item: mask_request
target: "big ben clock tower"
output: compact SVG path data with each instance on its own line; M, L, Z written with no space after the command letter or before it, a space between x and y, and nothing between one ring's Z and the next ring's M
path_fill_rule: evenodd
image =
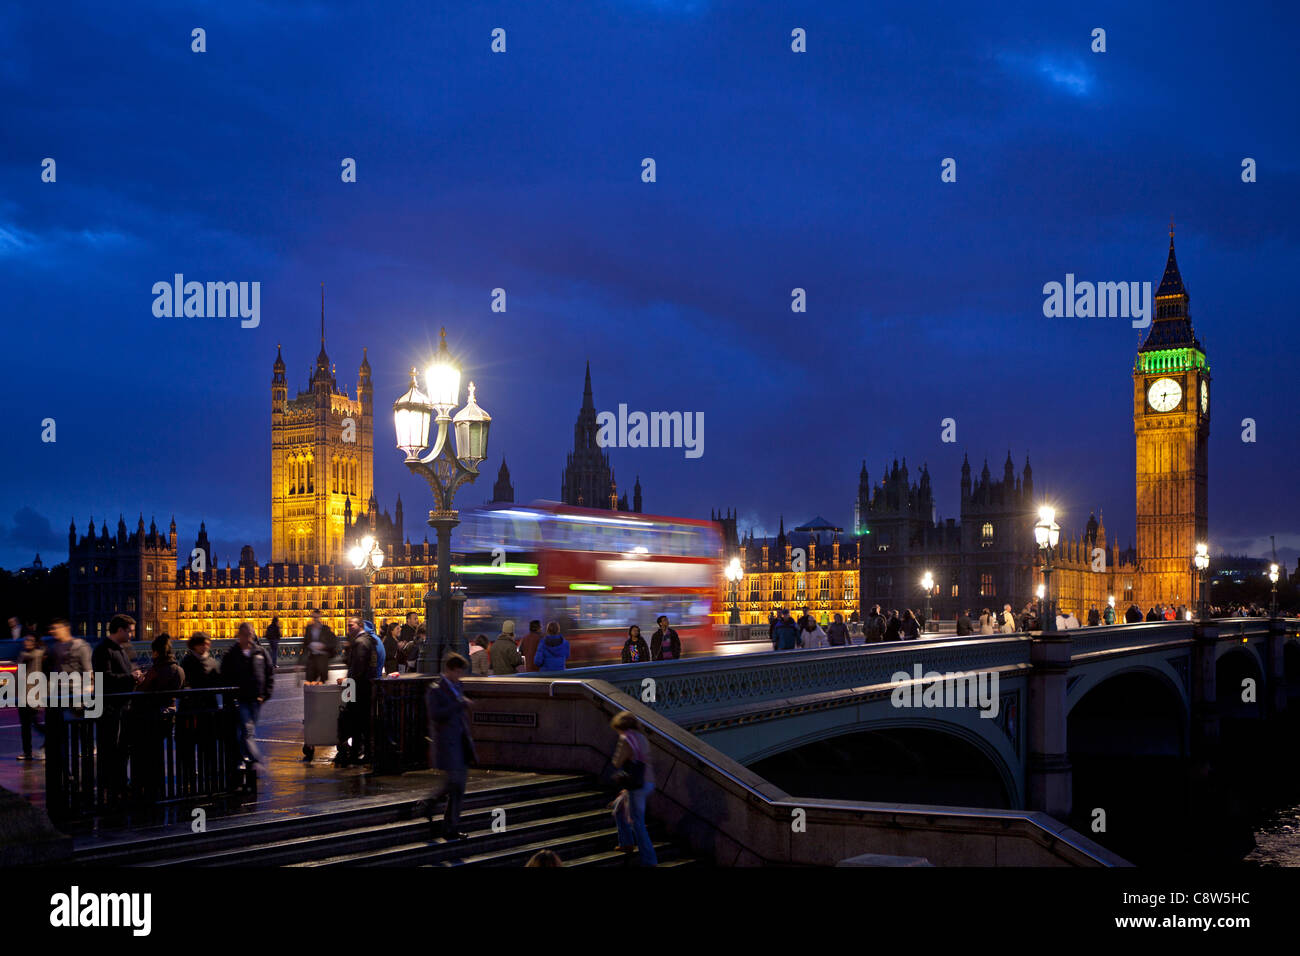
M1134 369L1134 418L1136 453L1137 560L1141 574L1140 599L1145 605L1168 604L1194 606L1198 599L1196 574L1191 565L1196 543L1208 541L1208 448L1211 389L1208 361L1194 333L1189 312L1189 299L1176 262L1172 226L1167 264L1154 301L1155 316L1136 358Z

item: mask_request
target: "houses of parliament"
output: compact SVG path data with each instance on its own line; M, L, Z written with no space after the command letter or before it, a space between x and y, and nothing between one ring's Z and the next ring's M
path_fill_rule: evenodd
M852 537L841 542L838 528L811 530L804 536L782 532L774 539L737 538L733 517L721 517L731 553L738 554L746 572L741 585L723 590L724 606L736 606L745 623L762 623L775 608L809 607L818 618L872 607L925 609L927 596L920 582L927 571L933 575L932 614L948 621L965 610L1000 609L1006 602L1018 610L1033 597L1042 576L1042 558L1033 538L1038 509L1044 503L1034 492L1033 471L1027 458L1019 473L1009 451L999 477L985 463L976 476L968 459L961 466L959 519L937 520L930 474L924 465L914 479L905 459L887 464L873 484L864 461L860 468ZM1136 543L1123 551L1105 530L1104 517L1094 513L1073 536L1063 535L1053 561L1052 590L1057 606L1085 621L1090 608L1104 609L1112 596L1121 615L1129 603L1195 606L1200 596L1192 559L1196 543L1208 541L1208 448L1210 413L1210 367L1190 320L1190 299L1177 264L1172 227L1166 264L1155 295L1153 320L1132 364L1132 384L1136 469ZM1070 504L1055 501L1058 511Z
M361 575L346 563L346 553L362 535L372 534L386 551L385 563L372 580L371 601L376 617L401 617L413 610L423 617L424 595L436 578L436 545L406 539L400 495L393 513L380 512L374 489L374 415L371 370L365 350L358 368L355 398L340 384L325 348L323 306L320 350L304 387L291 398L286 366L279 346L271 371L271 561L259 565L251 546L244 545L236 564L219 567L203 522L191 548L180 549L174 517L165 534L141 515L132 531L120 516L115 531L91 519L85 533L78 536L75 521L69 527L69 617L76 634L102 638L113 615L124 612L137 620L139 638L146 641L163 632L179 638L200 630L219 638L233 637L242 621L250 621L259 632L277 615L285 636L301 634L315 610L340 634L347 616L361 607ZM598 447L589 364L573 448L562 478L562 500L568 504L641 511L642 493L638 479L630 507L626 495L619 498L608 456ZM514 502L514 491L504 459L492 490L492 502Z

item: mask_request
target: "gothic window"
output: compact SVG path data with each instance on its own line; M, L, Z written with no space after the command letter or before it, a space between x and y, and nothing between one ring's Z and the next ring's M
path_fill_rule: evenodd
M756 602L760 601L760 584L758 576L755 575L751 577L750 584L750 602Z
M307 487L306 489L308 493L314 492L314 462L310 457L307 461Z
M855 593L855 589L853 585L851 576L846 576L843 591L843 599L845 603L851 603L856 600Z
M331 459L331 493L338 493L339 489L338 475L339 469L339 463L337 458Z
M154 566L151 562L146 565L146 581L153 581L153 576Z
M892 577L889 575L878 575L876 579L877 592L883 595L888 595L892 590Z
M154 604L152 596L145 596L145 613L152 613Z
M802 576L798 576L796 580L796 596L795 600L800 603L806 601L806 577Z
M828 575L820 575L819 586L819 595L818 600L824 602L829 600L830 587Z
M993 538L993 526L990 522L985 522L982 527L981 532L981 548L988 548L992 546Z
M126 608L127 612L134 613L136 609L136 604L134 596L129 596L126 601Z
M779 603L783 601L783 591L782 580L780 576L774 576L772 584L772 601Z
M993 573L982 573L980 577L980 596L991 596L996 593L994 588Z

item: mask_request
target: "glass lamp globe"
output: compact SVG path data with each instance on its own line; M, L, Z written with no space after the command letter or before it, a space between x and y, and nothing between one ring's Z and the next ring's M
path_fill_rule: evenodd
M447 415L459 402L459 394L460 370L452 358L446 344L444 327L440 334L441 339L439 349L434 361L426 370L426 385L430 402L438 411L440 416Z
M458 412L453 421L456 445L457 457L472 464L476 464L487 458L487 440L492 417L477 404L475 383L471 382L468 389L469 396L466 406Z
M418 388L415 369L412 368L410 388L394 404L394 422L398 449L404 451L408 460L417 457L419 452L427 447L432 410L428 397Z

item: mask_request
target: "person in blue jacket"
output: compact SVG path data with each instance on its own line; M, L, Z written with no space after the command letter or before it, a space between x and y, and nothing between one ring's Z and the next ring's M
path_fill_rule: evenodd
M534 659L534 663L540 671L548 671L565 670L571 649L569 642L561 635L559 626L557 622L552 621L547 626L546 635L539 644Z
M385 673L386 651L383 642L379 637L372 621L362 619L361 626L374 643L375 647L374 653L375 657L375 678L382 678Z
M803 646L801 630L788 611L783 609L776 623L774 631L774 650L791 650Z

